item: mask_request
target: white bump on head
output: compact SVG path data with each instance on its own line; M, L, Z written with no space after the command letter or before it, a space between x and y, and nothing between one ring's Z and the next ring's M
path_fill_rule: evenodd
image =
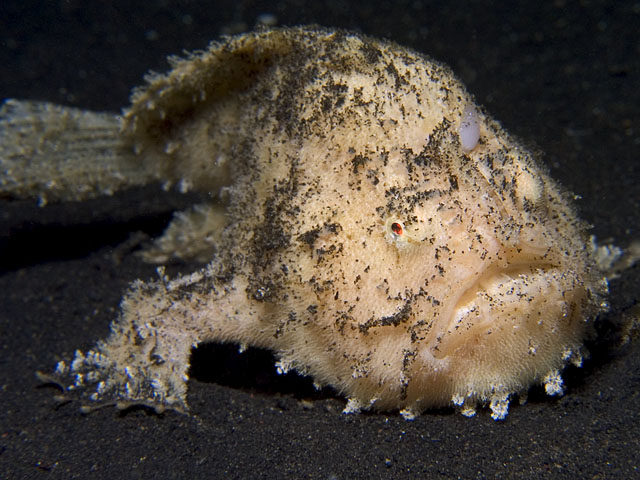
M475 148L478 142L480 135L477 112L472 105L467 105L464 110L461 120L459 131L460 139L463 151L465 152L469 152Z

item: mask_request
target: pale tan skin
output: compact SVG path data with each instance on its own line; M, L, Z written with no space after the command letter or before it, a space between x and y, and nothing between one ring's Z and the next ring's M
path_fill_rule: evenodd
M602 303L606 288L567 196L525 150L480 110L477 114L481 139L470 150L461 148L459 133L464 110L474 100L447 68L399 46L343 32L298 28L259 32L230 38L191 58L173 61L173 70L134 93L131 107L123 115L121 134L115 118L63 109L48 115L68 115L69 124L31 135L57 139L71 131L93 138L74 116L90 115L114 145L94 158L73 159L64 178L70 184L92 178L81 194L61 179L52 185L42 180L56 173L23 173L22 158L38 153L0 138L2 161L20 174L0 185L6 194L52 200L79 199L128 186L161 180L211 194L212 203L179 215L146 255L147 260L161 263L173 257L206 260L204 270L165 281L135 282L125 297L111 336L91 351L59 364L55 376L67 388L98 402L142 403L186 411L187 370L192 347L206 341L231 342L274 350L280 370L294 369L313 378L318 385L330 385L350 400L345 411L369 408L400 411L408 418L428 408L455 405L469 416L477 403L489 403L494 419L506 416L510 394L525 393L532 384L544 384L551 395L562 392L560 372L568 361L579 362L582 341ZM23 128L44 115L42 106L16 102L4 106L4 116ZM72 177L85 162L92 175Z

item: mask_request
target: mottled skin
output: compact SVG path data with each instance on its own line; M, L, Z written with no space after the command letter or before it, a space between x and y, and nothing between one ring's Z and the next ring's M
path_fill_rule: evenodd
M505 417L509 394L526 392L531 384L545 383L550 394L561 392L559 372L569 360L579 360L579 349L606 290L585 243L584 225L577 220L566 196L526 151L485 115L479 112L480 142L470 151L461 149L458 132L465 107L474 101L446 67L396 45L339 31L299 28L253 33L227 39L186 60L172 60L173 70L134 93L131 108L124 113L119 158L140 169L132 184L157 178L211 194L212 203L180 215L145 256L160 263L173 256L207 259L204 270L171 280L133 283L109 338L86 355L78 352L73 363L60 363L55 375L70 390L80 390L92 400L150 404L186 410L186 377L192 347L204 341L229 342L272 349L279 358L279 368L311 375L318 385L330 385L350 400L346 411L368 408L399 410L409 417L427 408L454 404L470 415L476 403L490 403L494 418Z

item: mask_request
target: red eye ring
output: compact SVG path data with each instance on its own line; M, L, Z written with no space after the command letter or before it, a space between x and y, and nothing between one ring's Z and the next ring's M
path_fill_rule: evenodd
M399 236L403 234L403 228L401 224L396 222L393 222L391 225L391 231L395 234Z

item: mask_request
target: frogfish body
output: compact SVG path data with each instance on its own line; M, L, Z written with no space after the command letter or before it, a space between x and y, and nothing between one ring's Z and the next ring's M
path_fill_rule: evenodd
M429 408L452 405L470 416L478 404L488 404L495 419L505 418L511 396L526 393L531 385L544 384L548 394L562 393L561 371L568 362L580 363L582 343L603 303L607 286L568 196L530 154L481 109L447 67L401 46L342 31L305 27L258 31L225 39L185 59L170 59L173 69L165 75L150 75L121 117L46 104L8 100L1 109L0 192L15 197L39 197L41 201L81 200L127 187L160 181L204 193L208 200L176 215L161 238L145 250L145 260L161 263L176 258L200 259L206 266L191 274L131 284L109 337L93 349L58 364L52 376L69 392L78 392L88 402L140 403L185 411L190 351L201 342L230 342L270 349L277 355L279 371L294 370L312 377L317 385L328 385L347 398L347 413L361 409L398 410L408 419Z

